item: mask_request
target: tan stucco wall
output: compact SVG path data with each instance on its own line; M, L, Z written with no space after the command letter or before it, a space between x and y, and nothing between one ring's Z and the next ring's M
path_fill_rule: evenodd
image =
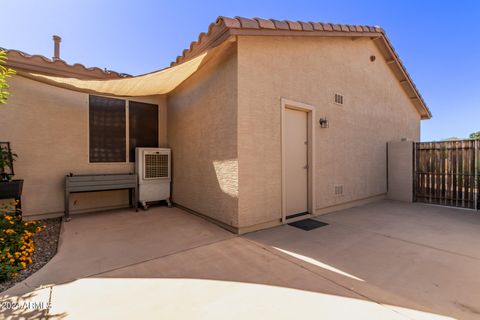
M174 202L182 206L234 227L238 225L238 189L237 158L237 70L236 49L233 45L219 60L205 64L201 70L194 74L168 96L168 129L169 145L172 149L173 179L172 189Z
M387 199L409 202L413 202L413 165L414 159L413 154L414 146L412 141L392 141L388 143L388 188Z
M15 163L15 178L25 179L22 200L24 216L57 216L63 214L64 206L63 188L64 176L70 172L78 174L134 172L133 164L126 163L118 164L88 164L88 94L62 89L16 76L9 80L11 95L7 104L0 107L0 141L10 141L14 152L18 154L18 159ZM128 205L128 191L114 191L112 192L83 193L71 195L71 213L123 206ZM153 97L129 98L132 100L159 104L159 141L162 146L166 146L167 118L166 98L162 95Z
M238 38L238 148L239 170L239 226L248 229L252 225L278 222L281 217L281 132L280 99L284 98L316 106L316 124L320 117L327 117L330 127L322 130L318 124L315 128L316 144L315 181L316 185L316 213L322 213L329 207L386 194L386 142L404 137L413 140L418 140L420 133L420 117L371 40L367 39L300 37L245 37ZM345 103L342 107L333 103L335 93L343 94ZM337 197L334 193L334 185L343 185L343 195ZM370 61L371 54L377 57L375 62Z

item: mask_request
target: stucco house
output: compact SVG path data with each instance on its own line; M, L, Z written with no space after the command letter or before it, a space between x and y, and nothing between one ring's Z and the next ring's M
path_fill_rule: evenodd
M244 233L384 198L387 192L387 142L404 139L419 141L420 121L432 116L382 28L376 27L337 24L220 17L165 70L137 77L100 69L66 64L57 53L53 60L8 49L8 64L19 73L9 80L11 96L7 105L0 109L0 138L11 143L19 157L15 166L17 177L25 179L23 201L24 216L30 219L63 215L63 182L65 174L133 172L134 166L131 151L136 145L133 128L152 144L172 149L172 200L177 205L208 218L235 232ZM128 205L126 190L76 194L70 198L73 213L77 213L124 207ZM115 143L122 146L120 153L93 150L92 141L102 135L115 135ZM94 128L88 123L91 112L108 112L109 126ZM150 110L144 126L134 125L135 110L143 108ZM102 110L94 109L100 103Z

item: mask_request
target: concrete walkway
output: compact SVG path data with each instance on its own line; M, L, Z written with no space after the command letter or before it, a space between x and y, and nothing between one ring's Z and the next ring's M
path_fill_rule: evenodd
M19 303L14 309L0 311L5 318L18 319L104 319L159 318L232 319L302 318L341 319L345 318L366 319L480 319L480 215L462 210L384 201L323 216L318 219L330 225L307 232L290 226L283 226L241 236L234 235L202 219L179 210L160 207L137 213L127 210L79 216L63 226L58 254L46 266L26 280L3 293L2 304L13 301Z

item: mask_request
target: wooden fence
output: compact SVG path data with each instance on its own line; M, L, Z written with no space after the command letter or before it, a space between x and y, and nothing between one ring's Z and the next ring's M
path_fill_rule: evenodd
M414 198L415 201L451 206L461 207L474 209L478 208L479 146L479 140L452 140L454 141L430 142L415 143Z

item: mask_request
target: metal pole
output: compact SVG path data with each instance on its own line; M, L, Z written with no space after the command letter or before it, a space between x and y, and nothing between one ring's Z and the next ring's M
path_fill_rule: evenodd
M474 145L474 168L475 166L474 172L474 187L475 193L474 191L475 197L475 211L476 209L478 214L479 191L478 189L479 187L478 177L478 173L479 167L478 169L478 164L479 156L478 158L479 146L479 140L475 140Z

